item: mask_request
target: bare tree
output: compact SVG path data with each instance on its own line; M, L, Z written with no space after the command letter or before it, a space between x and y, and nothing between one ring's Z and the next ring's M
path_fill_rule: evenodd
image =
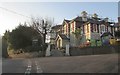
M48 32L49 34L52 24L53 26L53 20L52 20L48 18L42 19L44 18L31 18L31 21L30 26L31 26L38 31L43 38L43 44L45 44L46 36Z
M47 46L45 42L46 40L46 35L50 32L51 28L51 27L53 24L53 20L48 18L42 19L44 18L32 18L30 22L30 26L31 26L39 32L42 38L43 39L41 39L43 43L42 48L42 55L45 56L45 51Z

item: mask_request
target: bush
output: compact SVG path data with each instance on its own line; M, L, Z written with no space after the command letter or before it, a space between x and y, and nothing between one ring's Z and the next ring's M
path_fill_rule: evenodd
M41 46L28 46L24 48L24 52L32 52L41 51L42 50Z

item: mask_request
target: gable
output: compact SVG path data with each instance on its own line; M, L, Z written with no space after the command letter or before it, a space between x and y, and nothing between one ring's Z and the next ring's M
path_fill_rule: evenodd
M55 40L56 41L59 39L63 40L62 39L58 34Z

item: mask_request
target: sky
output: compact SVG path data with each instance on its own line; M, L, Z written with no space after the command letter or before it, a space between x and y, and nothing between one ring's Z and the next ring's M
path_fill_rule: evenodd
M75 18L76 16L80 16L82 11L87 11L88 14L92 14L97 13L99 17L105 18L106 17L110 18L111 21L111 19L114 20L116 22L117 22L118 12L118 2L1 2L0 5L0 33L2 36L6 29L7 30L11 30L18 26L19 24L20 23L29 22L31 18L29 17L41 17L45 18L48 17L52 19L54 18L54 24L61 24L64 19L70 19L68 20Z

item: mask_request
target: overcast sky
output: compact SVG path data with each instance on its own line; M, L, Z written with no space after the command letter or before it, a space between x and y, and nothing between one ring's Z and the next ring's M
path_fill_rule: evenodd
M13 29L17 26L18 26L20 22L23 23L26 21L29 22L30 20L29 16L30 18L31 16L38 17L47 17L54 18L55 25L56 24L61 24L64 18L65 19L72 19L76 17L76 16L80 16L80 13L83 11L87 11L88 14L92 14L97 13L99 17L103 17L103 18L107 17L116 22L117 22L118 12L118 3L116 2L1 2L0 5L0 34L4 35L2 34L4 33L6 29L12 30Z

